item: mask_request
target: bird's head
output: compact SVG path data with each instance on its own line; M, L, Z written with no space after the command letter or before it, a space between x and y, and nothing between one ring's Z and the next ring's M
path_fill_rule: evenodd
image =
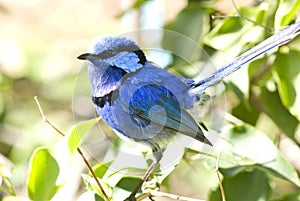
M104 66L110 66L119 68L123 70L127 73L130 72L134 72L138 69L142 67L146 61L146 57L140 48L133 40L123 37L103 36L93 40L88 50L88 53L82 54L76 58L83 60L87 60L89 67L96 67L100 68Z
M143 67L146 61L146 57L140 48L133 40L123 37L102 36L104 37L95 38L88 49L88 52L80 55L76 58L83 60L86 60L88 65L88 71L91 87L92 95L96 97L101 97L108 94L117 89L121 85L121 81L124 76L129 73L134 72Z

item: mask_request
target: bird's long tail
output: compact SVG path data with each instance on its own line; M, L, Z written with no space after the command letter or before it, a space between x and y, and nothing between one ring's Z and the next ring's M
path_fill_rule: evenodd
M240 68L245 64L253 60L257 57L267 52L276 47L280 46L289 42L298 35L300 34L300 22L291 25L284 28L284 29L268 38L251 49L241 55L231 62L223 66L216 71L208 77L193 84L192 89L195 93L201 93L211 86L216 84L224 78Z

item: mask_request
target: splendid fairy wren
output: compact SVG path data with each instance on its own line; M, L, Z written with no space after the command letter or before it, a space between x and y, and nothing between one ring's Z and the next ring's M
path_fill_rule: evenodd
M187 110L193 108L195 102L200 100L201 96L208 87L214 85L233 72L260 55L278 46L285 44L299 34L300 23L296 23L285 28L281 31L267 39L243 54L230 63L220 68L214 73L203 80L197 81L178 76L158 67L153 63L148 61L143 51L133 40L123 37L115 37L107 36L98 38L93 41L87 53L80 55L77 59L87 60L88 68L88 72L91 88L92 100L97 112L108 125L120 136L148 146L152 149L155 160L143 178L143 181L147 179L158 162L161 158L163 152L171 141L175 139L178 134L189 136L209 146L213 145L204 134L203 130L207 128L201 123L197 123ZM140 184L131 195L134 196L139 189Z

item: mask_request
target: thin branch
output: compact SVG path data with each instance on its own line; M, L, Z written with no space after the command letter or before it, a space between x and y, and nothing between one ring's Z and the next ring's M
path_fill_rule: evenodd
M250 22L267 30L268 32L273 33L274 31L274 29L259 23L254 20L251 19L242 14L237 7L236 3L232 0L233 5L235 10L236 10L237 14L236 15L226 16L216 16L212 15L212 19L216 19L233 18L238 18L238 17Z
M39 110L42 116L43 120L43 122L49 125L58 133L62 136L65 136L65 134L51 123L52 122L49 122L45 115L41 106L37 97L36 95L34 98L34 100L35 100Z
M239 16L243 19L244 19L254 24L263 28L272 33L274 32L274 29L266 26L255 21L247 17L240 13L240 11L238 9L236 4L234 0L232 0L233 5L238 15Z
M219 164L221 156L221 152L219 152L216 164L215 173L216 171L217 176L220 189L222 198L222 201L226 201L225 193L221 180L218 168L219 168Z
M106 193L104 189L100 183L95 173L90 165L88 161L80 149L81 148L77 148L77 152L78 152L89 170L96 182L100 190L103 195L103 196L106 201L110 201L110 199ZM38 100L37 96L35 96L34 99L35 100L39 110L42 116L43 120L43 122L47 124L51 127L58 133L62 136L65 136L65 134L51 123L46 117L40 104Z

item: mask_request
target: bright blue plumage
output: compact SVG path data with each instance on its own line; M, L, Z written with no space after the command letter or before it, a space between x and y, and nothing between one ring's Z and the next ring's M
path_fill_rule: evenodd
M205 137L199 125L187 111L187 109L192 109L194 102L199 100L206 89L222 80L222 79L257 57L275 47L279 46L288 42L299 34L300 23L296 23L284 29L243 54L232 62L219 69L210 76L203 80L196 82L170 73L156 66L152 63L148 61L139 46L132 40L122 37L115 37L107 36L95 39L89 48L88 53L80 55L79 59L87 60L89 76L93 101L98 114L103 118L105 122L113 128L117 133L130 139L150 146L154 152L155 160L143 179L146 180L158 161L161 159L162 153L169 143L179 134L183 134L189 136L206 144L212 145L209 140ZM137 189L132 193L133 197L137 191Z

